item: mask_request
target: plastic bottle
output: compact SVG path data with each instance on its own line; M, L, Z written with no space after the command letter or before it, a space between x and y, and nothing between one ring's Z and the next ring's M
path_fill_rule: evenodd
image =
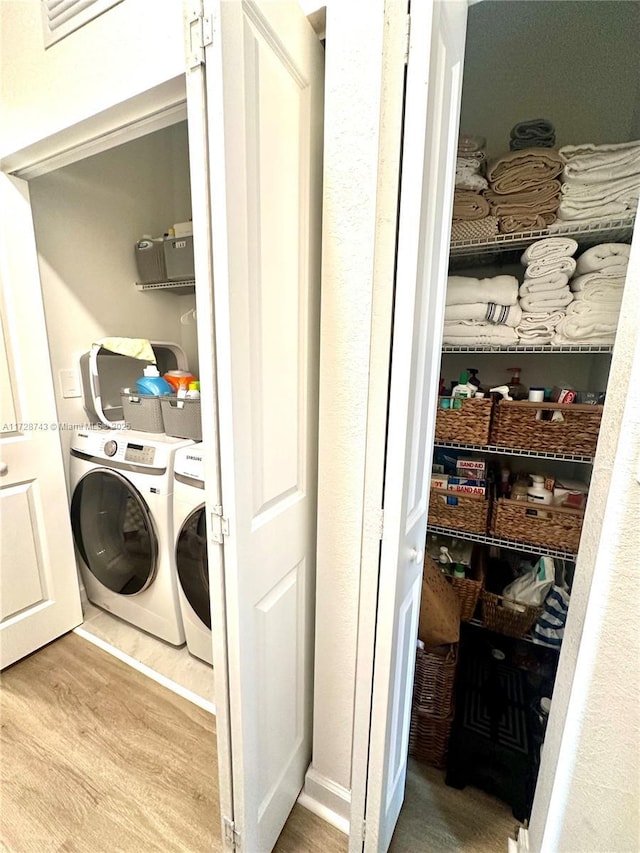
M465 578L465 569L464 565L460 563L456 563L454 567L453 573L453 577L463 579Z
M528 490L528 500L535 503L544 504L551 504L553 501L553 493L544 487L545 476L535 474L531 474L530 477L533 484Z
M521 369L520 367L507 368L507 372L511 373L512 375L508 383L509 393L513 400L524 400L528 399L528 388L522 384L520 379Z
M475 389L478 390L481 388L481 383L477 376L478 372L478 369L472 368L466 368L469 375L468 384L474 386Z
M528 491L530 487L529 477L525 475L518 475L518 476L512 487L510 496L511 500L528 500Z
M508 467L503 467L501 470L500 495L501 497L508 498L511 490L510 487L510 477L511 473Z
M469 384L469 378L467 370L463 370L460 375L459 384L453 387L451 394L453 408L461 408L463 398L470 398L475 395L476 389L473 385Z
M185 397L189 399L200 399L200 385L199 381L193 381L189 383L187 391Z
M446 546L441 546L440 549L439 561L441 566L442 571L448 571L448 566L452 564L453 561Z
M165 379L161 377L157 368L155 365L150 365L143 370L144 375L136 381L136 387L139 393L143 394L159 396L171 394L173 390L171 386Z
M181 384L184 383L186 391L190 382L196 381L196 377L191 374L188 370L172 370L164 373L164 378L173 388L173 392L177 393L180 389Z

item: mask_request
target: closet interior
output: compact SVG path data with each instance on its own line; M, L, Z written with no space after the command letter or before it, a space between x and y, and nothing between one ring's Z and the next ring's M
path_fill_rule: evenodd
M113 477L120 478L120 491L105 476L99 486L85 489L79 514L95 512L94 526L83 546L98 558L102 550L112 562L116 574L127 560L135 566L136 560L157 560L157 575L138 582L143 594L120 595L145 610L144 596L159 585L164 559L173 562L176 544L170 514L147 509L152 502L130 487L137 467L155 455L155 465L168 464L170 473L154 490L170 504L174 489L172 460L160 462L158 439L164 428L144 420L131 424L135 431L107 428L86 410L87 385L98 385L81 364L95 344L111 337L125 346L140 339L167 346L156 349L160 374L171 368L185 368L194 380L199 374L194 274L163 276L148 274L142 281L135 247L143 237L171 239L175 224L189 232L191 205L187 121L181 121L31 179L30 190L61 439L70 501L73 497L72 446L78 426L89 425L86 458L99 446L101 456L90 464L99 470L111 464L109 439L116 443ZM144 618L122 618L88 601L87 586L79 569L85 632L137 661L150 671L209 706L214 700L213 667L191 654L186 645L157 638ZM108 419L129 421L127 405L139 402L137 397L119 400L118 371L123 360L135 365L127 383L142 375L146 363L103 348L96 359L102 366L102 407ZM105 383L114 364L115 399L109 399ZM201 535L204 542L204 510L200 514ZM179 438L172 438L168 446L177 448ZM88 514L84 516L86 528L93 526Z
M497 849L496 827L512 836L515 823L529 820L571 591L625 278L640 183L640 95L634 39L639 24L637 4L618 2L488 2L470 6L467 28L453 222L426 547L428 570L448 575L459 611L451 610L451 625L437 636L420 626L416 663L407 792L391 850L411 849L408 814L422 813L425 826L445 821L440 849L473 849L463 842L473 814L474 850ZM534 177L541 162L550 168L545 177ZM494 799L479 804L479 791Z

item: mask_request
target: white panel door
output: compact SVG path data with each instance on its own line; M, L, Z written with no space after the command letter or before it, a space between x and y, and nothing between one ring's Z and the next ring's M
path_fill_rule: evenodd
M432 446L436 415L441 344L462 76L462 65L466 28L466 0L411 5L411 40L407 82L397 267L384 500L384 532L381 553L366 810L365 851L387 851L404 798L415 653L426 531Z
M271 850L300 791L310 759L317 468L317 425L323 87L323 49L296 2L220 2L213 3L213 44L205 50L213 261L213 303L219 412L220 463L223 511L229 527L224 539L228 715L218 719L219 727L227 721L231 753L233 817L242 849L256 853Z
M2 393L0 415L0 513L1 535L0 566L0 668L4 668L80 624L82 615L53 389L36 251L27 183L0 173L0 276L2 287L0 303L0 376Z

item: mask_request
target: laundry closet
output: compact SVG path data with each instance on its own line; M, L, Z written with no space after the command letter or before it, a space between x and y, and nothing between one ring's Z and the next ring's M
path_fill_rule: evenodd
M581 628L571 623L571 598L582 618L594 565L589 565L592 526L602 513L594 508L607 498L597 455L611 452L606 439L596 451L598 432L589 422L618 407L629 377L619 371L610 375L612 358L623 353L630 358L637 332L625 323L624 308L615 344L602 336L585 334L584 340L519 340L514 330L510 345L482 338L492 332L472 324L483 319L448 307L467 300L447 300L447 277L463 277L479 302L494 302L481 294L496 277L511 277L516 295L526 277L522 255L534 243L552 236L569 237L577 243L571 253L576 259L596 245L615 244L628 248L633 238L636 203L617 212L464 236L459 227L445 252L434 235L440 229L436 210L449 219L454 203L455 148L472 135L482 139L481 148L490 164L509 154L512 129L521 121L546 118L555 128L552 149L640 141L640 101L634 34L638 31L637 5L624 3L475 3L467 10L466 41L452 46L460 36L458 24L449 18L433 38L431 71L440 90L431 97L439 104L437 139L428 136L432 171L422 187L431 266L424 269L431 293L422 292L416 312L425 329L425 393L432 416L423 414L422 428L435 431L435 442L425 444L423 456L430 491L423 552L416 523L419 491L411 480L406 526L399 528L406 555L401 552L397 575L387 574L379 599L376 665L385 668L374 691L371 737L375 740L386 726L385 760L378 761L377 743L371 750L364 850L385 849L399 791L403 754L399 746L399 695L412 704L410 727L403 734L414 757L401 810L393 850L412 849L418 838L428 837L430 823L442 849L454 849L461 836L456 835L456 809L460 809L460 833L468 831L464 788L473 814L474 786L504 802L503 829L513 820L530 821L535 792L540 775L542 792L533 807L539 828L554 770L550 758L541 761L549 714L558 721L571 688L573 649L562 656L565 621L568 609L571 629L570 649ZM440 657L418 650L413 694L406 692L397 661L414 657L405 644L416 611L409 579L425 553L438 573L442 569L460 595L459 642L427 632ZM496 417L510 406L529 408L535 422L536 402L496 402L488 389L515 389L514 372L526 386L549 396L529 397L549 404L562 417L561 397L550 395L554 388L578 397L575 411L585 418L573 441L562 440L560 431L546 444L510 433ZM544 599L504 607L503 589L548 558L547 591L561 587L565 594L559 620L541 626ZM573 508L566 503L551 524L552 507L547 512L515 504L517 514L507 519L503 511L516 502L502 501L500 488L502 472L510 488L522 477L530 496L536 478L574 490ZM453 389L480 377L485 399L454 405ZM497 844L492 826L482 824L482 812L474 816L477 843ZM487 409L484 433L473 418L463 424L458 411ZM438 803L446 811L448 848L440 834ZM421 633L429 619L443 618L436 607L419 616ZM422 587L423 601L437 592L436 578ZM389 631L392 592L397 596L393 631ZM421 773L419 761L443 771ZM387 717L379 694L388 688ZM617 283L621 300L626 263ZM425 836L420 836L418 814L423 814ZM406 105L407 122L412 108L410 87ZM414 437L414 457L420 459L419 439ZM368 847L371 820L376 838ZM443 320L460 320L461 331ZM455 98L462 94L458 122ZM399 251L402 251L402 198Z
M79 447L73 447L74 429L86 423L94 452L108 440L151 448L160 453L165 430L160 400L143 398L142 404L154 406L151 414L137 410L138 396L119 396L136 370L136 361L98 348L95 380L87 363L96 344L105 338L145 339L155 343L161 372L178 367L198 378L199 370L192 244L187 246L186 276L155 275L138 262L138 244L144 234L171 242L174 226L192 219L187 121L183 120L31 180L30 189L52 368L64 455L76 546L82 546L85 560L99 560L95 543L81 543L87 538L118 508L107 506L81 482L89 470L70 476ZM127 596L108 598L104 603L115 610L115 616L89 601L84 593L84 631L169 680L212 707L214 702L211 649L200 651L200 657L190 654L178 625L161 639L153 635L154 620L147 624L145 612L125 610L129 603ZM109 478L95 487L106 500L126 502L121 526L107 521L99 535L100 547L120 566L128 560L114 555L133 534L143 537L150 564L155 553L158 580L148 580L147 568L135 588L156 585L168 566L177 577L176 553L178 532L173 523L175 498L185 486L183 469L187 448L177 456L178 439L167 444L169 475L160 492L169 491L168 514L144 520L132 509L149 501L144 491L129 493L126 472L116 495ZM199 499L199 511L191 526L191 547L200 547L199 589L192 599L208 592L203 478L188 480ZM198 405L185 401L184 417L199 421L177 430L178 437L190 435L193 451L202 452L192 441L202 437ZM116 589L125 581L103 565L98 567L98 579ZM132 416L136 419L131 428L143 431L132 437L122 428ZM88 596L102 605L102 585ZM210 615L203 610L199 625L211 627ZM182 623L195 614L182 603ZM100 387L99 407L93 398L92 382ZM129 372L119 375L117 362L125 362ZM108 470L108 457L93 466ZM140 376L147 362L139 360L137 372ZM86 516L88 506L96 508L93 518ZM213 453L218 451L214 436L210 442ZM178 589L181 601L185 593L184 582Z

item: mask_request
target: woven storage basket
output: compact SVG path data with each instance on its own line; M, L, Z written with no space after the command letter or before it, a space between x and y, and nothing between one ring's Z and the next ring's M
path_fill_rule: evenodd
M453 706L454 685L458 656L457 644L450 644L428 650L416 649L416 665L413 696L413 702L421 711L443 719L449 715Z
M453 709L449 715L443 718L434 716L414 705L412 708L409 737L409 754L417 759L437 768L444 768L445 766L454 714Z
M431 489L428 517L429 524L452 529L462 530L473 533L486 534L488 525L490 501L481 496L460 494L456 492L435 489ZM457 505L446 504L442 497L457 497Z
M202 441L201 410L201 399L186 398L179 401L176 395L161 397L162 414L166 433L170 436L191 439L197 441ZM178 406L181 401L182 406Z
M155 433L164 433L164 425L160 400L160 396L126 393L121 393L121 399L123 411L123 420L128 424L128 428L134 430Z
M453 441L479 445L484 445L488 444L493 404L490 398L461 398L461 409L444 409L439 407L436 416L435 439L439 441ZM438 401L447 400L451 401L455 398L441 397Z
M454 590L460 601L461 610L460 617L461 621L468 621L473 617L481 591L484 587L485 577L484 552L482 550L477 557L473 558L471 566L467 572L467 577L463 578L451 577L451 582Z
M549 403L538 403L526 401L512 401L500 400L495 408L490 434L490 443L495 445L529 450L591 456L595 453L602 415L603 406ZM555 421L549 420L536 420L539 411L551 413L561 411L563 419Z
M494 502L491 518L490 533L497 537L535 545L573 552L578 551L584 514L582 509L560 506L537 505L527 501L517 501L501 498Z
M506 600L502 596L483 590L481 594L481 605L483 622L488 629L516 638L521 638L529 631L538 619L542 612L543 607L534 607L517 602L518 610L503 606Z

